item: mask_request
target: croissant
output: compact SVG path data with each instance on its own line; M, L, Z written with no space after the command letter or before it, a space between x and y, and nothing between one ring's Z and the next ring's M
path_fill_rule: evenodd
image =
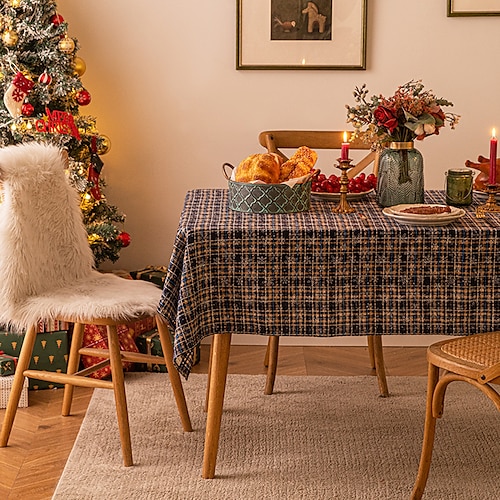
M292 157L281 165L279 183L293 178L301 177L310 173L314 166L317 160L317 153L306 146L301 146L292 156Z
M279 183L281 159L280 159L279 155L272 153L264 153L262 154L253 154L242 161L238 166L235 172L235 181L240 182L251 182L257 180L270 184Z

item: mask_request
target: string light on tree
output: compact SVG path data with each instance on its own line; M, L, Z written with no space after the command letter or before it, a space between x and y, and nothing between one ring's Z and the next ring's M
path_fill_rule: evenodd
M10 48L16 46L16 45L18 41L18 34L12 29L6 29L2 34L2 40L5 46Z

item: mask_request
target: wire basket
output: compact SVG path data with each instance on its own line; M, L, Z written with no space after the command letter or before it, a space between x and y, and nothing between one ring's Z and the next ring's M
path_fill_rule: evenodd
M264 184L244 183L233 181L227 173L227 168L235 169L231 164L223 163L223 170L224 174L228 180L229 200L229 207L235 211L250 213L272 214L305 212L310 209L311 180L301 184L295 184L293 187L286 184Z

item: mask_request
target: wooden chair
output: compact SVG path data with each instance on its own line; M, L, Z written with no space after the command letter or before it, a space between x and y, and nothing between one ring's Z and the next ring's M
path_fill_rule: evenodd
M295 149L301 146L307 146L315 150L319 149L330 150L340 150L343 140L343 131L313 131L281 130L279 131L262 131L259 136L259 143L271 153L276 153L287 160L287 156L279 149ZM383 356L381 335L370 335L367 337L371 366L376 370L381 396L388 396L388 391ZM348 173L349 178L357 176L360 172L373 163L373 171L376 175L378 171L378 153L371 150L371 146L358 139L350 142L350 150L359 150L366 153ZM265 390L265 394L272 394L276 375L279 344L279 336L269 337L264 364L268 369Z
M418 473L411 497L412 500L419 500L423 495L430 469L437 419L443 416L445 392L449 384L454 381L461 381L466 382L476 387L492 400L496 407L500 412L500 393L492 387L492 384L500 384L500 331L490 333L478 334L441 341L430 346L427 351L428 369L428 377L426 410L423 443Z
M78 195L68 182L65 171L68 165L68 155L54 146L35 143L27 143L0 149L0 181L3 185L3 199L0 205L0 322L26 332L0 434L0 447L7 446L14 421L25 377L65 384L62 412L63 417L70 414L74 386L112 389L114 393L124 466L133 465L130 433L122 361L163 363L167 365L168 372L184 431L192 430L181 381L173 362L173 347L168 329L161 317L156 316L164 358L120 351L116 325L155 315L162 291L150 282L123 279L110 273L100 273L93 268L94 261L80 211ZM58 373L28 369L40 320L58 320L74 323L67 373ZM82 348L84 324L106 325L109 349ZM93 367L78 371L81 353L106 359ZM111 366L112 380L102 380L87 377L90 373L107 365Z

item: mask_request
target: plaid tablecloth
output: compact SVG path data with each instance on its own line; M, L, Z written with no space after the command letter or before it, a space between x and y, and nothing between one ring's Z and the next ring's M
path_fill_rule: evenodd
M474 218L474 206L468 208L465 216L449 225L438 227L403 225L385 216L372 195L354 204L357 214L333 214L331 202L312 200L310 211L296 214L263 215L234 212L228 208L228 191L221 189L204 189L187 192L159 309L175 334L174 357L180 372L187 377L193 363L193 349L205 336L222 333L320 337L377 334L438 334L461 335L492 330L498 327L500 318L500 228L492 227L491 221L500 223L498 215L488 215L487 221ZM443 203L443 192L426 192L426 203Z

